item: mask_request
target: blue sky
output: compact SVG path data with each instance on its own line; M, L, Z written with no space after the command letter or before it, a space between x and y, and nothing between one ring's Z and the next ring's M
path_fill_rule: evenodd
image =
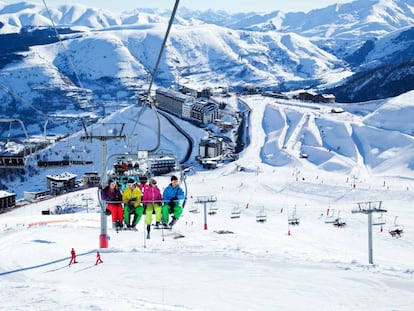
M205 10L210 8L218 10L225 10L233 12L244 12L248 11L265 12L280 10L285 12L302 11L306 12L312 9L325 7L331 4L340 3L352 2L352 0L295 0L291 1L281 0L241 0L210 0L206 1L194 0L180 0L180 7L185 7L195 9ZM69 2L65 0L44 0L48 6L59 4L77 3L100 8L104 8L115 12L128 11L136 8L149 7L168 8L172 9L176 0L155 0L151 1L145 0L122 0L118 1L84 0ZM0 0L0 2L11 3L21 2L21 0ZM28 2L37 2L43 5L43 0L28 0Z

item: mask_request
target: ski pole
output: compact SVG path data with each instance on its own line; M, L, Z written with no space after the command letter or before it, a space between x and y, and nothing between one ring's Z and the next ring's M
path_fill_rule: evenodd
M164 243L164 222L162 225L162 240Z
M144 248L146 248L146 235L145 237L146 231L146 225L144 220L143 222L144 226L143 233L144 244Z

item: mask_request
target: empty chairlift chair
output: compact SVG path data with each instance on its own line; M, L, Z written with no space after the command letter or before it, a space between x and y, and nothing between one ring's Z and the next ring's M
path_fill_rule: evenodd
M373 219L372 221L372 225L380 226L386 224L386 219L383 214L382 212L380 216Z
M199 207L195 204L193 203L189 210L190 213L200 213Z
M233 219L235 219L240 218L241 212L241 208L238 206L237 206L233 208L231 214L230 218Z
M334 216L335 212L335 210L333 209L328 209L327 214L325 217L325 218L324 222L330 224L334 223L336 219Z

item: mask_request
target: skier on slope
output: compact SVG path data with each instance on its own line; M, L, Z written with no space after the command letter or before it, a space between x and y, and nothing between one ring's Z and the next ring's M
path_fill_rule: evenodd
M70 267L72 263L77 263L76 258L76 253L73 247L71 250L71 258L69 264Z
M102 262L100 254L101 253L97 252L96 257L96 261L95 265L98 265L99 263L103 263L103 260Z
M179 186L179 182L177 177L173 175L171 178L171 182L165 189L163 193L163 200L164 204L162 207L162 221L164 227L172 227L180 217L182 213L183 209L180 204L180 200L184 200L185 196L183 189ZM171 222L167 225L169 218L169 214L173 214Z

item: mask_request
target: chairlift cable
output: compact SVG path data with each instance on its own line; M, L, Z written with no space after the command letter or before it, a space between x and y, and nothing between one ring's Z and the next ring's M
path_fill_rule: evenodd
M179 0L176 0L171 16L169 22L166 33L164 37L164 39L162 43L161 49L159 53L155 68L151 78L150 84L148 90L148 95L150 95L151 88L156 76L161 59L170 31L171 28L173 23L176 12L178 8L179 2Z
M71 57L70 56L66 47L63 43L60 36L49 9L47 5L45 0L43 0L44 5L53 29L58 40L63 49L63 51L71 69L73 73L74 74L78 84L84 94L89 106L91 106L91 102L90 104L88 97L86 95L85 89L82 83L75 66ZM44 127L44 133L46 139L46 123Z
M0 86L5 92L10 94L10 95L24 104L28 105L28 106L47 119L49 117L45 113L35 107L26 100L15 93L6 86L1 83L0 82Z
M143 104L141 109L138 114L132 130L133 134L138 123L146 108L146 104L149 104L155 115L157 122L157 131L158 133L157 138L157 142L156 146L152 149L147 151L154 152L160 147L161 133L160 119L154 104L150 99L151 95L151 89L158 71L159 66L163 53L166 44L179 4L179 0L176 0L173 10L171 14L169 22L166 33L164 37L158 57L154 69L148 89L147 94L147 103Z
M67 50L61 39L56 26L54 22L48 7L45 0L43 0L43 1L45 8L50 20L56 36L59 42L63 48L65 55L74 74L81 88L84 89L78 74L71 58L67 51Z

